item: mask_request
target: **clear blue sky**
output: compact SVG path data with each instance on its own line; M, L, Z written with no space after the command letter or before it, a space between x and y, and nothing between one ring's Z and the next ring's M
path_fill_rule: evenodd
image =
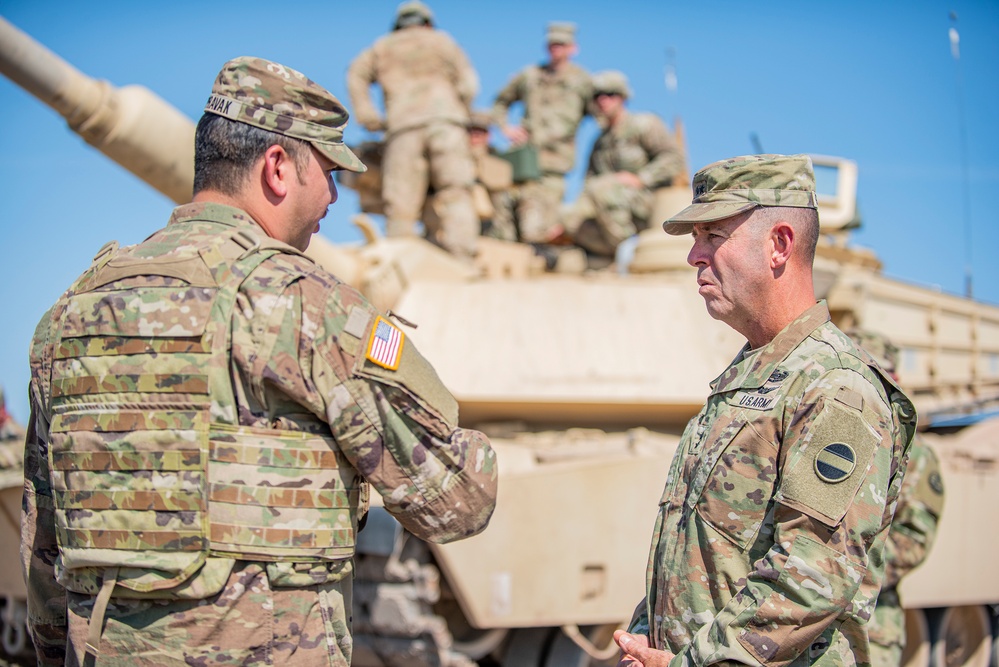
M811 2L797 4L644 0L615 2L510 0L483 3L453 0L429 0L440 25L463 45L482 78L478 106L488 106L497 90L520 68L543 57L543 28L549 20L573 20L579 25L580 63L589 70L616 68L628 73L635 94L630 107L684 119L692 170L721 158L753 152L750 135L756 132L766 152L807 152L850 157L860 164L859 200L865 225L853 242L877 250L891 276L962 294L967 253L957 69L948 44L949 11L956 11L961 38L961 72L976 297L999 304L999 221L993 201L999 192L999 76L999 2L914 0ZM301 70L346 101L344 73L351 58L388 28L397 3L379 0L304 2L163 2L0 0L0 14L86 73L119 86L141 82L196 121L221 63L236 55L264 56ZM4 121L0 126L0 195L3 201L0 229L4 257L0 265L4 320L0 330L0 379L15 417L26 421L27 346L36 321L107 239L134 244L165 223L173 204L84 144L55 113L0 76ZM357 207L353 194L344 191L322 226L333 242L357 239L347 220ZM674 51L679 87L669 94L663 84L667 49ZM584 156L596 132L588 122L578 139ZM364 139L364 131L352 125L347 141Z

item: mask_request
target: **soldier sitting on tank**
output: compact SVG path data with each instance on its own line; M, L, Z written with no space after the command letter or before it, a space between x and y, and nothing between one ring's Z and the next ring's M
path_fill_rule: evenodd
M410 0L399 5L392 31L359 54L350 65L347 74L347 87L359 122L370 131L385 131L385 141L382 165L382 194L388 237L415 234L429 188L434 190L434 206L439 226L424 220L428 239L460 257L469 258L474 255L480 230L472 199L472 186L476 178L465 126L469 116L469 107L478 89L478 78L465 53L448 34L435 28L431 8L417 0ZM385 114L384 119L372 103L370 87L379 84L384 96Z
M483 530L495 506L496 457L484 434L457 427L457 403L406 335L354 290L303 255L337 193L331 175L338 169L364 171L364 166L342 141L349 113L334 95L297 71L264 59L241 57L222 66L196 131L193 201L175 209L168 224L136 246L107 245L39 323L31 348L31 419L26 444L21 556L28 590L29 627L42 664L195 665L273 665L348 667L352 653L352 559L371 484L403 527L421 539L444 543Z
M872 667L896 667L900 665L906 640L904 611L901 604L898 588L902 579L925 560L934 541L943 509L944 489L939 460L931 447L917 434L910 447L909 458L896 510L885 548L886 564L884 581L868 626ZM871 331L851 330L848 335L894 378L897 378L898 348L882 335Z
M593 145L582 193L576 201L563 207L561 218L564 229L574 242L593 255L613 257L620 243L648 226L656 189L670 185L675 177L685 170L685 160L662 120L653 113L632 113L625 106L631 94L626 76L619 71L605 71L593 75L594 97L603 130Z

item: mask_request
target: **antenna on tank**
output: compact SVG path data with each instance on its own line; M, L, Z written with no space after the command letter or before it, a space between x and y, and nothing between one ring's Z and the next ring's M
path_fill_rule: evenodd
M957 26L958 18L956 11L951 11L949 15L951 26L948 32L952 56L955 63L956 89L958 108L959 141L962 166L963 215L964 219L965 243L965 296L969 299L973 298L973 268L972 255L973 251L972 234L969 166L967 132L964 109L963 82L960 61L960 38Z

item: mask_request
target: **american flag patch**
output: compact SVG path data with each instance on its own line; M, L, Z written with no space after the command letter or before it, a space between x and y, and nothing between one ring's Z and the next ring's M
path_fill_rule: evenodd
M366 358L376 364L390 370L397 370L400 360L405 337L401 330L382 317L378 316L372 329L367 349Z

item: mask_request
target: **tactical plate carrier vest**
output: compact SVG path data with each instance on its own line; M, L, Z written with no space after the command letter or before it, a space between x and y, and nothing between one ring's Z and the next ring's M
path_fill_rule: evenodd
M219 592L236 559L282 563L338 562L353 556L358 519L367 501L367 486L340 452L326 424L316 419L298 431L239 426L230 372L231 322L239 286L262 261L276 254L297 252L288 246L245 230L226 229L200 243L147 259L106 246L89 271L58 302L52 313L51 412L49 460L59 548L57 575L61 584L74 592L99 594L95 619L111 594L127 597L200 598ZM307 579L285 585L310 585L317 582Z

